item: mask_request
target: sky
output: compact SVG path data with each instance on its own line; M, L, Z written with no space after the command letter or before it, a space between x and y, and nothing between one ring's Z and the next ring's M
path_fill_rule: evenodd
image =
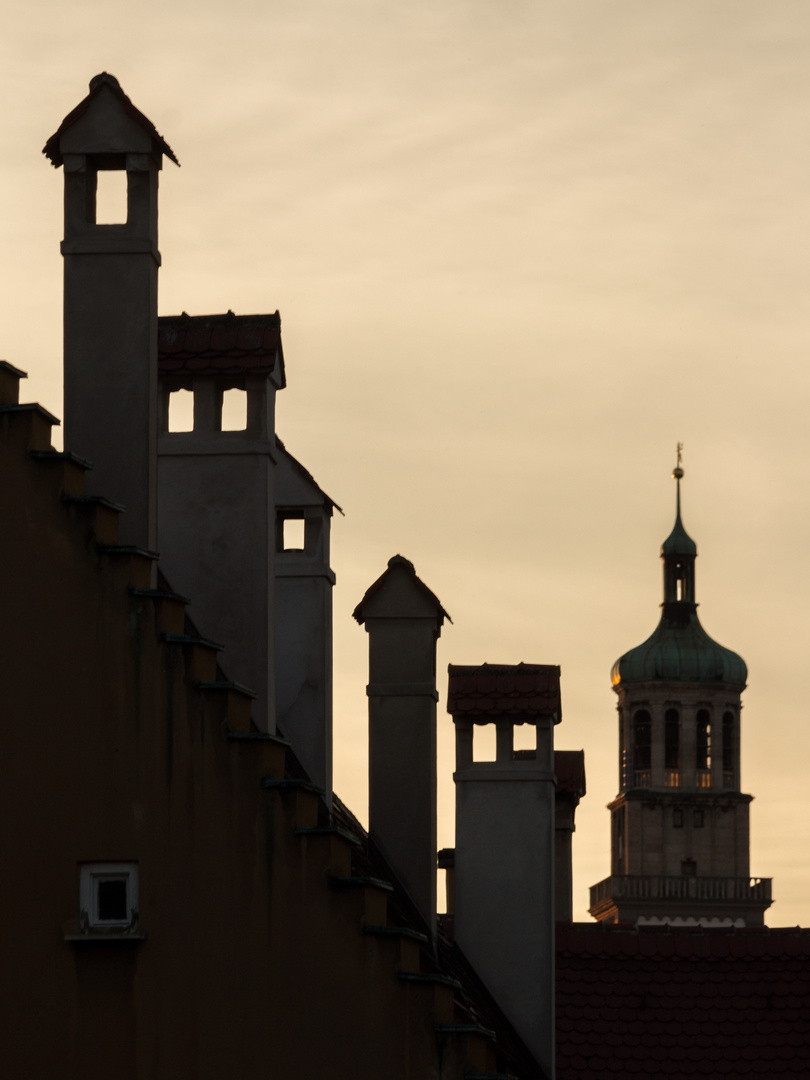
M751 873L775 879L770 925L810 925L810 725L807 717L810 496L810 307L810 139L810 7L802 0L687 0L665 5L641 0L408 0L193 0L5 1L0 66L0 356L30 373L22 395L61 415L62 176L39 153L99 71L109 70L171 145L183 167L165 161L160 193L160 314L280 311L288 384L276 403L279 435L346 512L333 523L336 789L363 820L366 812L367 638L350 613L394 553L406 556L452 616L439 641L439 844L453 845L453 730L445 709L447 663L554 663L562 666L563 714L555 745L585 751L588 791L578 810L574 849L574 916L587 920L588 888L609 874L609 802L617 793L617 722L609 675L613 660L653 632L661 598L660 545L674 521L676 442L684 443L683 518L698 546L697 597L706 631L746 659L750 683L743 699L743 790L753 794Z

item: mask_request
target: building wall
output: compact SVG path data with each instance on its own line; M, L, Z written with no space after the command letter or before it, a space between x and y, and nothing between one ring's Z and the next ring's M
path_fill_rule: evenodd
M650 793L639 798L621 797L611 804L614 817L624 816L625 840L623 854L614 872L618 874L680 876L683 871L683 861L691 859L696 863L696 872L701 876L747 877L749 873L748 847L749 833L749 796L704 796L699 799ZM618 822L613 822L614 839L619 830ZM676 820L682 821L682 826L676 826Z
M52 1076L133 1080L275 1076L448 1077L487 1069L486 1059L450 1045L440 1065L434 1024L453 1020L452 988L398 977L398 970L419 970L418 954L405 955L399 938L362 932L386 920L385 893L378 887L329 881L350 875L350 841L334 833L296 831L318 826L319 799L304 787L282 781L283 753L273 738L249 737L249 698L216 687L216 653L209 647L160 635L183 635L183 605L149 592L150 560L98 545L116 543L116 513L100 504L63 498L83 494L83 470L60 456L32 458L28 451L48 451L49 423L39 412L0 409L0 559L3 753L0 758L0 860L13 870L0 894L0 963L6 988L0 1026L4 1075L13 1078ZM83 934L79 918L79 867L84 861L138 863L140 901L137 934L121 940Z

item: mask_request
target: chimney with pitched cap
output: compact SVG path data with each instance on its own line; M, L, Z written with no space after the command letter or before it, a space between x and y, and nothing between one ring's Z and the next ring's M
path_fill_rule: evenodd
M391 865L419 911L432 936L436 934L436 702L436 645L446 613L432 591L417 577L412 563L398 555L389 560L388 569L372 584L353 614L369 635L369 837Z
M108 496L126 507L120 528L121 541L154 551L157 543L157 282L160 257L157 246L157 182L164 154L177 164L176 157L148 119L134 107L114 77L104 72L92 79L88 96L67 116L43 150L55 167L63 166L65 179L64 260L64 405L65 447L92 461L94 468L87 480L90 493ZM100 174L120 172L126 195L119 223L97 221L97 188Z
M555 856L553 728L560 719L560 668L552 665L488 665L476 666L449 665L448 707L456 728L455 939L548 1076L554 1077L554 937L555 931L554 860ZM496 761L474 760L474 729L485 724L496 725ZM536 729L536 750L514 750L514 726L528 724Z

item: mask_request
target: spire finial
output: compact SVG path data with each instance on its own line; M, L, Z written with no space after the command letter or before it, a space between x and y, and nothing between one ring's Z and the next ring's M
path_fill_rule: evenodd
M682 466L682 459L683 443L678 442L676 446L677 456L677 462L672 474L673 478L679 481L683 477L684 473Z

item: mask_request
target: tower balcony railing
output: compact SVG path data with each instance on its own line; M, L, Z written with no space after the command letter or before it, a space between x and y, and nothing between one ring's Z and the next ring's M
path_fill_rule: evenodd
M639 875L612 875L590 888L590 906L594 907L608 899L641 900L758 901L770 902L772 879L754 878Z
M695 775L695 786L698 788L709 788L711 785L711 772L707 769L697 769Z

